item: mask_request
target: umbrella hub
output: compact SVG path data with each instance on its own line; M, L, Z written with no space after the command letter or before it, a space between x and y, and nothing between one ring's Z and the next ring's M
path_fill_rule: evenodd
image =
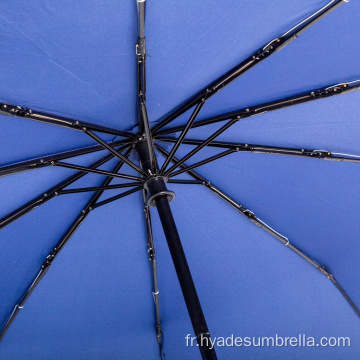
M156 205L155 200L160 197L165 197L170 203L175 197L175 193L167 189L166 185L168 178L164 176L153 174L153 167L157 168L156 160L156 156L153 156L155 164L152 163L150 151L153 151L153 149L149 150L149 147L146 138L141 138L135 144L135 148L139 156L142 168L147 174L151 174L149 178L147 178L144 184L144 188L147 192L148 196L146 202L147 206L155 207Z
M147 205L152 207L156 207L156 203L155 202L156 198L160 197L161 196L166 196L166 197L169 203L170 202L175 198L175 194L173 191L169 191L166 187L166 184L168 180L168 178L164 176L154 176L150 178L144 183L144 187L147 191L148 195L148 197L146 201Z

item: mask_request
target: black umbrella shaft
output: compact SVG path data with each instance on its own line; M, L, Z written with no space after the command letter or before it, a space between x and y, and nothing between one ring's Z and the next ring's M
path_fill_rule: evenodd
M160 195L155 198L155 203L165 235L177 275L187 308L203 360L218 360L214 349L211 345L209 332L199 299L188 264L181 242L168 200L167 195ZM149 155L147 145L145 141L141 141L136 144L136 149L139 155L143 170L147 172L151 166L150 156ZM161 178L159 181L149 182L149 192L151 196L166 189L166 184Z
M180 239L168 200L166 196L161 196L155 199L157 208L171 255L189 314L192 324L199 346L201 354L203 359L210 360L217 359L217 358L214 348L211 349L210 336L206 322L197 293L192 277Z

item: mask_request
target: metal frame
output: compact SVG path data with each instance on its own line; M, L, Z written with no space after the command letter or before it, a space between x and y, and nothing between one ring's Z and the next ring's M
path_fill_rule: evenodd
M274 39L265 45L246 59L222 76L217 79L178 107L167 115L156 125L152 129L153 133L155 133L160 129L175 119L194 106L201 102L204 97L208 99L233 81L270 56L283 48L289 44L299 36L303 32L339 6L349 0L332 0L325 6L276 39Z
M90 130L113 135L134 139L135 135L131 133L108 127L95 124L88 122L77 120L48 113L33 110L19 106L10 104L0 103L0 113L1 115L17 117L25 118L45 123L64 127L76 130L80 130L84 127Z
M99 145L90 146L77 149L54 154L47 155L29 160L24 161L9 165L1 166L0 169L0 177L4 176L11 175L22 172L36 169L44 167L51 166L51 161L56 161L63 160L74 157L91 153L103 150L103 147ZM112 147L116 147L120 145L125 145L117 150L120 152L128 147L133 143L126 140L121 140L119 141L109 142L108 145Z
M349 82L333 85L294 96L246 108L205 119L196 121L199 112L208 99L230 83L261 62L293 41L304 31L347 0L333 0L281 36L271 41L256 52L172 111L153 127L150 127L146 105L146 57L145 34L145 0L137 0L138 10L138 40L136 48L138 80L138 111L140 131L137 135L116 129L4 103L0 103L0 114L10 116L20 117L81 131L98 143L97 145L45 156L0 167L0 177L47 166L58 166L78 170L76 174L55 185L42 195L37 197L0 220L0 229L58 195L86 192L95 192L64 235L44 262L40 270L14 308L0 334L1 339L32 292L46 273L55 258L87 216L91 210L142 190L149 254L152 265L156 322L156 334L162 359L162 335L155 253L149 205L150 197L157 208L187 307L198 342L202 358L208 360L217 360L215 349L210 349L209 334L205 319L169 205L172 196L166 187L166 182L177 184L202 184L225 201L256 225L275 237L315 267L332 281L360 317L360 311L331 274L314 260L289 242L287 238L276 231L260 219L251 211L242 206L204 178L192 170L235 152L247 152L297 156L339 161L360 162L360 157L355 155L335 153L323 150L311 150L213 141L221 134L241 119L283 108L360 89L360 81ZM87 167L62 162L62 160L105 149L111 153ZM228 120L223 126L205 140L185 139L190 129L215 123ZM107 176L101 186L65 189L88 173L93 173ZM184 163L205 147L215 147L227 150L189 166ZM166 129L163 127L194 106L193 112L186 124ZM182 144L197 146L180 160L176 159L175 154ZM105 190L127 188L131 189L99 202L100 197ZM99 170L97 168L115 157L120 158L119 162L112 171ZM101 138L93 131L128 138L108 143ZM139 173L142 178L118 173L124 163ZM134 147L137 151L141 162L141 168L127 159ZM109 185L113 178L124 178L135 182L114 185ZM153 142L175 143L169 153ZM165 156L165 161L159 171L155 149ZM182 173L188 173L194 180L170 179ZM181 132L177 138L160 137L175 132ZM120 153L127 148L126 154ZM175 164L167 169L170 163Z
M164 359L163 348L163 336L162 331L160 311L159 294L156 257L154 241L153 240L153 234L150 207L146 204L147 194L147 190L143 188L144 213L146 229L147 236L148 252L149 260L152 264L153 289L154 291L152 293L154 301L156 322L155 326L156 332L157 341L159 346L160 355L161 359Z
M252 223L261 228L271 235L279 240L290 249L296 253L312 265L333 282L355 312L360 318L360 311L344 290L338 283L332 274L321 265L294 245L291 244L288 238L278 232L256 216L252 211L244 207L230 197L209 181L191 169L191 167L181 163L180 167L188 174L196 180L201 181L203 185L216 195L226 202L240 213L250 220ZM157 150L164 156L166 157L170 154L158 145L155 145ZM174 157L172 161L179 164L181 162Z
M225 149L234 150L234 152L245 152L266 154L281 155L305 157L316 159L335 161L356 162L360 162L360 155L338 153L325 150L318 150L314 149L312 150L306 149L270 146L228 142L213 141L206 145L209 147L221 148ZM203 140L195 139L185 139L182 144L189 145L198 145L203 143ZM158 142L172 143L176 142L176 138L166 138L161 137L154 139Z
M215 116L209 118L196 121L193 123L192 128L204 126L227 120L234 119L240 120L272 111L286 108L292 106L330 97L355 91L360 89L360 80L354 80L356 81L346 82L334 85L334 84L318 89L311 90L289 97L283 98L273 101L243 108L238 110ZM185 125L179 125L179 126L162 129L157 130L154 134L155 137L166 135L181 131L185 128Z
M16 305L5 324L0 330L0 342L1 340L19 312L23 307L29 297L49 269L52 263L69 240L94 207L104 191L102 190L95 193L90 199L83 209L78 215L72 224L67 230L64 236L59 241L50 254L46 258L41 267L38 273ZM113 177L109 176L103 181L102 186L105 187L112 181ZM115 173L120 170L123 164L121 161L114 167L113 172ZM129 156L132 150L133 149L129 149L124 156Z

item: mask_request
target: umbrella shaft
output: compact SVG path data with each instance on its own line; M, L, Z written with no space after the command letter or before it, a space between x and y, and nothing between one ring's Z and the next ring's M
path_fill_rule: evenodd
M155 176L147 181L147 188L150 198L154 198L154 202L151 202L151 206L156 206L158 212L177 275L194 331L203 360L218 360L215 351L211 344L209 331L206 322L187 261L176 226L169 203L169 193L173 193L167 190L164 178L160 176ZM150 156L146 140L142 140L136 143L135 148L139 155L142 168L147 174L151 169L151 163Z
M156 205L171 255L186 304L187 308L203 359L210 360L217 359L214 348L211 349L210 335L197 293L180 239L167 197L165 196L160 196L155 199Z

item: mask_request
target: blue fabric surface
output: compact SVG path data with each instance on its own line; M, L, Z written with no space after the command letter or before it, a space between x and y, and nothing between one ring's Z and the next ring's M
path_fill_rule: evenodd
M318 340L322 337L351 337L351 347L216 347L219 359L358 359L360 355L359 318L335 286L321 273L274 238L253 224L203 186L168 184L177 195L171 206L212 336L220 337L297 336L303 333ZM156 338L152 282L141 196L139 192L92 211L64 248L17 317L0 344L0 358L5 360L62 359L160 359ZM0 16L0 101L131 131L137 130L135 44L137 40L136 1L14 1L4 1ZM283 235L291 242L330 271L355 303L360 306L359 274L360 248L360 164L264 154L236 153L198 169L199 173ZM146 11L147 63L147 104L150 121L154 124L172 109L265 44L283 33L328 2L323 0L225 1L148 0ZM359 2L350 0L313 26L287 47L264 61L210 99L202 109L199 119L289 96L324 86L360 79ZM313 149L360 155L360 92L353 92L244 119L220 136L225 141ZM91 197L91 192L57 197L0 230L0 326L4 323L15 305L38 272L43 261ZM166 359L201 359L197 347L187 347L185 336L193 331L156 210L152 210L160 293L160 305ZM1 116L0 166L95 144L82 132L19 118ZM49 167L0 178L0 219L76 172L68 169ZM189 130L188 138L205 139L224 123ZM75 164L86 166L107 155L103 151L66 160ZM68 188L100 185L104 179L101 175L88 174ZM217 149L205 148L190 160L190 164L218 153ZM167 126L185 124L191 110ZM175 156L181 157L191 150L192 146L182 145ZM100 200L119 194L123 189L105 191ZM102 170L111 170L117 162L113 159L102 166ZM138 175L125 164L120 172ZM115 137L102 134L103 139L109 141ZM139 163L134 152L129 159ZM127 182L116 178L111 184ZM161 143L169 151L172 145ZM178 178L189 179L184 173Z

